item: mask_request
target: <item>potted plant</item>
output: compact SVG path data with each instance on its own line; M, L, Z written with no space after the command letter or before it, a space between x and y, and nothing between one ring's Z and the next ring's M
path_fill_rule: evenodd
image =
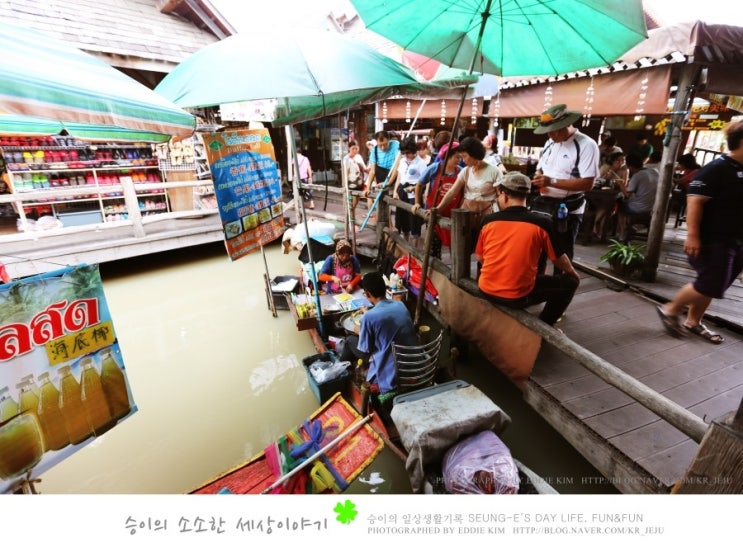
M599 259L600 262L608 262L612 269L617 273L623 276L630 276L643 267L645 261L645 257L642 251L644 244L634 244L624 243L616 240L612 240L608 249Z

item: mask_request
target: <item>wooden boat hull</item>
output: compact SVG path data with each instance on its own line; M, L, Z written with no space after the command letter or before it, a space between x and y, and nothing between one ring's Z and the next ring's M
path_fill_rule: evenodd
M382 438L367 422L361 428L344 438L326 454L327 460L319 459L313 462L278 488L278 492L297 494L312 494L342 492L376 457L384 446ZM275 456L271 450L272 444L259 454L193 489L189 494L262 494L282 475L277 470ZM359 421L362 416L337 392L309 417L309 421L320 421L324 432L323 440L317 443L317 449ZM285 446L300 445L311 439L306 427L301 424L276 442L282 442L281 448L286 452ZM327 481L327 472L335 473L332 483ZM325 474L324 481L318 481L317 473ZM309 448L306 457L315 451Z

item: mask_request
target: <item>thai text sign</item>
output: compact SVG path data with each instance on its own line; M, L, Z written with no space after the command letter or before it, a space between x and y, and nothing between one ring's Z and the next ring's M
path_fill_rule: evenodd
M204 138L228 253L233 260L241 257L283 235L284 227L281 186L271 138L267 130L259 129L204 134Z
M13 492L26 480L41 474L116 425L136 411L97 266L83 265L16 281L0 286L0 492Z

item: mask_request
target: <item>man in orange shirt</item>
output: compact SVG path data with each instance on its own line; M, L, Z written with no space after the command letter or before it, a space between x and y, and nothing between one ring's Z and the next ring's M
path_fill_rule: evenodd
M538 317L548 325L555 325L570 303L579 284L580 277L559 242L554 239L552 222L549 217L528 210L526 204L531 188L531 180L520 172L512 171L505 175L500 185L496 189L499 211L483 218L475 253L482 266L478 281L479 288L491 302L514 308L522 308L545 302L545 306ZM543 251L561 272L555 275L538 274L538 262Z

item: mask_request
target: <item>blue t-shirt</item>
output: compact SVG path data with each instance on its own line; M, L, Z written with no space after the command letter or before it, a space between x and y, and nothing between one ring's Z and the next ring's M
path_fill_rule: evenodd
M374 146L371 151L369 161L370 164L374 164L380 167L380 168L391 169L394 163L396 157L399 151L400 145L399 141L395 140L389 140L387 150L383 152L379 146Z
M396 373L392 348L393 343L406 346L418 345L417 339L410 313L403 302L386 299L382 299L362 317L359 334L358 349L362 352L371 354L370 365L367 377L368 381L377 383L381 393L386 393L396 388L395 377Z

